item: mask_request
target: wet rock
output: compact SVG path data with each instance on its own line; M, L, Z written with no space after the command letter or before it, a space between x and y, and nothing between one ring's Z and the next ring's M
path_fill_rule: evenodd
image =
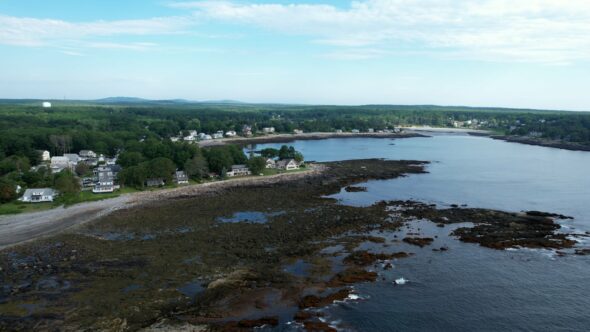
M525 213L530 216L545 217L555 218L562 219L574 219L573 217L560 214L551 213L538 211L526 211Z
M414 245L422 247L429 245L434 241L434 239L429 237L420 238L416 237L406 237L402 240L405 242Z
M590 255L590 248L586 248L582 249L576 249L575 252L576 255Z
M324 307L331 304L335 301L342 301L347 298L351 292L351 289L343 289L336 292L323 297L315 295L308 295L302 298L299 303L299 307L300 309Z
M343 262L347 264L351 264L359 266L367 266L372 264L378 261L389 260L395 258L403 258L408 257L408 254L404 252L400 252L392 254L380 253L377 254L366 251L356 251L344 258Z
M366 192L367 190L367 188L366 187L356 186L347 186L346 188L345 186L345 191L348 192Z
M318 321L310 322L312 321L308 321L304 322L304 328L306 331L321 332L336 332L338 331L334 328L329 326L327 323Z
M362 282L371 282L375 281L378 275L376 272L369 271L359 268L349 268L339 273L332 278L327 284L330 287L339 287Z

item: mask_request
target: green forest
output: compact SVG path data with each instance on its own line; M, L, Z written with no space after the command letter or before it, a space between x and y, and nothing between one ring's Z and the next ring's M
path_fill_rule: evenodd
M64 190L72 190L73 176L48 174L45 170L31 171L31 167L40 163L39 150L48 150L52 156L89 150L108 156L120 155L118 162L123 168L118 180L124 185L142 187L144 179L150 177L169 177L175 169L185 170L191 178L203 178L211 172L221 173L233 164L247 163L248 159L239 147L234 146L200 149L194 143L172 142L169 138L184 135L190 130L208 133L233 130L240 133L244 125L250 126L255 136L265 127L274 127L278 133L291 133L295 128L308 132L331 132L337 130L379 130L401 126L422 125L441 127L465 127L491 130L502 135L528 136L581 144L590 146L590 113L481 108L421 106L307 106L228 104L154 104L102 105L59 103L48 109L32 102L20 104L3 101L0 105L0 202L13 201L15 184L25 187L44 186L60 187Z

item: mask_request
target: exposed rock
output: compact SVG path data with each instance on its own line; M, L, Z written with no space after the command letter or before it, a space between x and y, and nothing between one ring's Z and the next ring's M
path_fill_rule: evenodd
M299 308L303 309L310 308L314 308L323 307L331 304L335 301L341 301L347 298L352 291L349 289L343 289L336 292L323 297L314 295L308 295L302 298L299 303Z
M414 245L422 247L429 245L434 241L434 239L429 237L422 238L414 237L406 237L402 240L405 242Z
M367 190L367 188L366 187L356 186L347 186L346 188L345 186L345 191L348 192L366 192Z

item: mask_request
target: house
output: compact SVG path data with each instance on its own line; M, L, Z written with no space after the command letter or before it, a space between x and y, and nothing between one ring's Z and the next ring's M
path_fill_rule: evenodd
M276 163L276 168L289 171L290 170L300 169L299 168L299 164L296 160L292 159L283 159L285 160L281 160Z
M80 156L77 154L64 154L63 156L67 158L71 164L75 167L81 160Z
M146 180L146 186L149 187L160 187L165 185L165 183L164 179L160 178L151 178Z
M49 102L43 102L42 105L43 108L51 108L52 106L53 105Z
M368 128L367 132L368 131L369 133L373 133L376 131L372 128Z
M50 152L46 150L37 150L37 151L39 154L41 161L46 162L51 160Z
M343 130L342 129L338 129L337 128L336 133L339 134L343 133Z
M233 137L237 135L238 134L234 131L227 131L225 134L225 136L229 137Z
M56 191L50 188L37 188L35 189L27 189L23 195L19 200L23 202L33 203L42 202L52 202L57 195Z
M303 134L303 130L298 129L294 129L293 132L295 134Z
M277 167L276 165L276 161L275 160L271 158L267 158L266 161L266 168L269 169L273 169Z
M218 131L216 134L215 132L212 136L213 139L219 139L223 138L223 132L219 133Z
M114 192L115 188L115 175L110 166L99 166L94 172L96 176L96 184L93 189L93 193L110 193Z
M273 127L265 127L264 126L263 131L266 134L270 134L275 133L275 128Z
M178 137L170 137L170 141L175 142L177 142L181 139Z
M90 150L81 150L79 153L80 158L84 159L85 160L89 159L93 159L97 158L97 154L94 151Z
M242 132L243 136L252 136L252 130L251 126L245 125L244 125L242 129Z
M251 174L251 173L249 169L246 165L232 165L231 170L226 173L227 177L246 176Z
M353 129L352 131L351 129L351 133L357 134L361 132L357 129Z
M187 175L184 171L176 171L174 175L174 182L179 185L185 184L189 184L189 179Z
M51 157L50 167L53 173L58 173L64 170L65 169L72 169L76 166L70 162L70 159L64 156L53 156L55 157Z

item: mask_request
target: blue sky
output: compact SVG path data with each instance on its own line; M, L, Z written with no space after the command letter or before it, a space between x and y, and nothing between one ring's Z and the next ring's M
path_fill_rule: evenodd
M326 104L428 104L590 110L590 0L446 0L270 1L149 1L0 0L0 98L94 99L110 96L133 96L153 99L180 98L195 100L233 99L250 102Z

